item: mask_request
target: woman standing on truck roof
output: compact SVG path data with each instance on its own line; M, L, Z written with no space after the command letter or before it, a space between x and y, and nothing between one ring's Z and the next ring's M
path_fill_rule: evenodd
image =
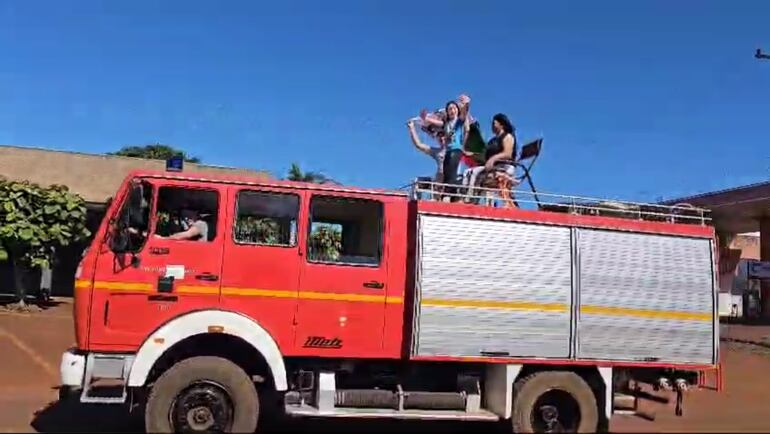
M436 182L454 185L458 183L458 178L463 172L462 166L469 166L468 162L464 162L470 154L464 151L464 147L472 119L469 112L470 98L463 93L455 100L447 102L443 111L429 114L426 110L422 111L419 118L415 118L407 122L412 142L418 149L432 157L437 163L439 167L435 178ZM440 143L438 148L430 147L419 140L414 123L419 123L424 131L436 139ZM453 193L457 190L452 186L442 190ZM451 201L456 201L457 197L450 197Z
M443 164L444 180L444 184L456 185L461 160L464 154L463 151L464 139L469 127L469 118L467 115L462 118L460 116L460 106L456 101L451 101L446 104L447 119L444 122L444 129L446 140L446 153ZM452 188L448 188L448 193L456 193L456 189ZM451 201L455 201L458 199L454 196Z

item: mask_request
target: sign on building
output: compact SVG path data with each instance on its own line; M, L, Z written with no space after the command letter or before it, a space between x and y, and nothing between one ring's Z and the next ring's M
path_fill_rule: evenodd
M770 262L766 261L749 261L747 265L747 273L749 279L770 279Z

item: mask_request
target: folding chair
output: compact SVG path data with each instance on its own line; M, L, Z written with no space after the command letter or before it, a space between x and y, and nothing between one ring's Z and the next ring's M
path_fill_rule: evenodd
M542 209L537 192L531 177L531 170L541 151L543 139L539 138L526 144L522 149L520 154L515 162L500 162L504 164L513 166L521 169L521 174L512 177L506 173L498 170L494 175L495 179L493 185L500 190L500 196L509 207L520 207L514 196L513 189L526 180L531 190L536 203L539 209Z
M481 180L481 184L485 187L499 190L498 194L507 207L520 207L514 196L513 189L526 180L531 190L536 203L539 209L541 209L541 204L535 187L531 177L531 170L541 151L543 139L539 138L524 145L516 161L500 161L499 163L502 168L506 165L521 169L521 174L511 176L503 170L499 169L489 173ZM491 198L487 197L487 204Z
M540 153L542 148L543 138L539 138L528 143L523 146L519 157L516 162L513 163L514 166L521 169L522 174L515 176L513 185L519 185L522 181L526 180L531 190L539 210L542 207L535 187L531 177L531 170ZM513 202L518 206L516 200L512 197ZM528 164L524 163L529 160Z

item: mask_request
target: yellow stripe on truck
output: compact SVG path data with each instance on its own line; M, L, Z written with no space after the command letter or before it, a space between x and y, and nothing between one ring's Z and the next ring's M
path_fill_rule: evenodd
M236 296L335 301L403 304L403 297L387 297L383 295L376 295L307 291L293 291L230 287L222 287L220 293L224 296ZM569 304L513 301L462 299L438 299L426 298L421 300L421 306L434 307L511 310L515 311L570 312ZM712 314L680 311L673 311L585 305L580 307L580 314L636 317L652 319L698 321L713 321ZM149 283L113 282L98 281L93 284L94 288L118 293L123 292L154 292L154 286ZM193 295L219 295L220 289L212 286L192 285L179 285L173 293ZM85 280L76 280L75 288L90 288L92 282Z
M403 299L399 297L387 297L383 295L375 295L302 291L298 292L294 291L272 290L250 288L222 287L221 294L225 296L247 296L256 297L321 300L360 302L369 302L395 304L403 303ZM117 293L124 292L154 292L153 284L145 283L115 282L96 281L93 286L95 289L106 290ZM172 293L184 295L220 295L220 288L213 286L191 285L178 285ZM76 281L76 287L83 288L91 288L90 281Z
M153 291L153 285L148 283L114 282L98 281L93 284L95 289L103 289L108 290L114 292L132 291L137 292L148 292Z
M446 307L465 308L488 309L516 310L533 311L560 312L566 312L570 309L568 305L555 303L517 302L512 301L453 299L433 299L428 298L421 300L421 306Z
M77 279L75 282L74 287L80 289L89 289L92 287L91 282L92 281L88 280Z
M486 300L454 299L434 299L426 298L421 301L422 306L482 309L493 309L527 311L556 312L568 312L570 307L564 304ZM655 319L701 321L712 321L712 314L677 311L668 311L614 307L583 305L580 309L582 314L589 314L637 317Z
M297 298L297 291L271 290L248 288L224 287L222 289L222 295L237 296L252 296L274 298Z
M675 311L670 311L643 309L617 307L595 306L586 305L588 306L581 306L581 313L588 314L615 316L630 316L653 319L679 320L700 321L711 321L713 318L712 314L706 314L693 312Z
M218 287L205 286L189 285L180 285L174 289L174 293L180 294L201 295L218 295L220 291Z

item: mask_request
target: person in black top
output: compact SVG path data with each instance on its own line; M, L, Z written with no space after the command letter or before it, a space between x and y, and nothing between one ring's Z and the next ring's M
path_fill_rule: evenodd
M499 113L493 116L492 125L492 130L495 135L487 144L485 155L485 162L484 166L480 166L467 170L464 175L464 184L469 187L468 198L473 197L474 193L473 189L476 186L479 175L488 173L495 170L502 170L512 177L514 176L515 166L513 165L517 154L516 150L517 146L515 135L515 129L506 115Z

